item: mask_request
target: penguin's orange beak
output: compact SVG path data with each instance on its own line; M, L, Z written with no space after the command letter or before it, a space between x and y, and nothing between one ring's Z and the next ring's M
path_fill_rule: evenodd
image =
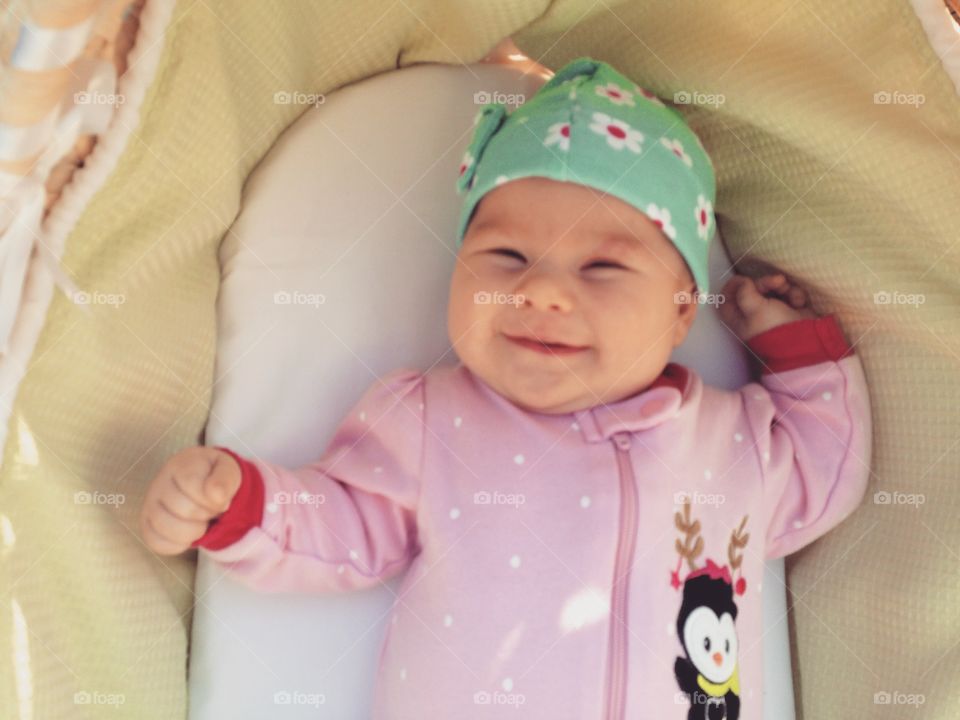
M718 666L721 665L722 661L722 657L721 653L717 652L715 652L712 656L712 657L714 661Z

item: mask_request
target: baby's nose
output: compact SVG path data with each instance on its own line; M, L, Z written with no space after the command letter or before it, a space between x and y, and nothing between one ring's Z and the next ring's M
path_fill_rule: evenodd
M524 306L546 311L552 311L569 312L573 306L573 300L570 293L557 278L545 273L532 276L528 276L515 291Z

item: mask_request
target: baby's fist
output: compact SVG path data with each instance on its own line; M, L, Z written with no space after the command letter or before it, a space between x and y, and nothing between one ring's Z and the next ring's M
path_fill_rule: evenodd
M235 459L221 450L201 446L186 449L170 458L150 484L141 511L141 531L146 544L153 552L163 555L175 555L189 549L192 543L206 533L210 520L216 518L228 508L241 483L241 470Z
M725 285L722 291L725 300L718 308L722 321L735 332L740 339L745 341L765 331L783 324L806 318L818 317L808 306L808 296L801 287L788 281L783 273L775 273L755 279L742 275L734 275Z

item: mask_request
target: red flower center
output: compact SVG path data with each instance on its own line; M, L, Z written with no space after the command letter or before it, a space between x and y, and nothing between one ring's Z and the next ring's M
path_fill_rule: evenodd
M707 215L705 209L701 209L700 214L700 220L701 224L705 226L707 223Z
M560 134L565 137L569 137L570 133L570 129L569 125L565 125L560 129Z
M621 97L621 93L619 91L615 90L608 90L608 94L613 97L617 97L617 98Z
M607 128L608 132L615 137L622 140L626 137L626 133L622 128L612 125L608 125Z

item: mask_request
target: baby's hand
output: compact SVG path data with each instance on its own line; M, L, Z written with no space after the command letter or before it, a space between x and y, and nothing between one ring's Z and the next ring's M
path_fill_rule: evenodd
M808 306L807 293L797 285L789 282L783 273L774 273L755 279L742 275L734 275L725 285L722 292L726 299L718 308L722 320L743 341L779 325L806 318L818 317ZM768 297L772 295L781 297Z
M229 454L211 447L187 448L170 458L161 469L149 486L141 511L141 532L148 547L159 555L175 555L189 549L191 544L206 532L209 521L223 513L229 506L241 483L241 471L237 462Z

